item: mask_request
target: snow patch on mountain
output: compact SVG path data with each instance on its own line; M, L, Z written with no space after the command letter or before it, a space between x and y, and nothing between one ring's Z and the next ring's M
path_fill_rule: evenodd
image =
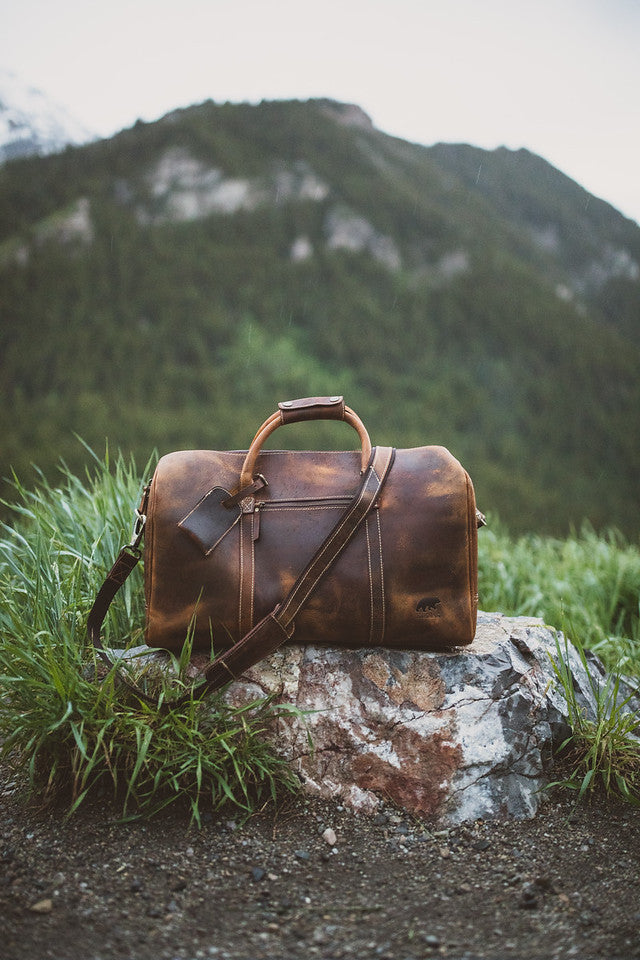
M78 145L94 139L94 135L70 116L62 107L55 103L42 92L26 84L14 74L5 70L0 70L0 162L18 157L36 154L40 155L60 151L70 144Z

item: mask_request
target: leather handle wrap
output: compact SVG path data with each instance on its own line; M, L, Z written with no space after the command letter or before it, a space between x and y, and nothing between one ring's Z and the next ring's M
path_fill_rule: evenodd
M333 397L315 397L284 401L278 404L282 423L297 422L318 419L329 419L344 420L345 405L343 396L335 396Z
M239 490L243 489L252 483L257 460L264 442L277 428L285 424L313 420L343 420L355 429L359 436L361 444L361 471L364 475L371 458L372 447L369 435L363 423L353 410L345 405L342 397L316 397L279 403L279 409L264 422L257 432L247 453L241 472Z

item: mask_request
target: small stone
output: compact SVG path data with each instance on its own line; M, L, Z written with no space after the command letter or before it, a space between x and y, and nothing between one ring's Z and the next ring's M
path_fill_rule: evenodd
M52 899L47 898L37 902L29 908L33 912L40 914L47 914L51 912L53 907Z
M449 848L445 846L446 847L443 847L439 848L439 854L442 859L449 859L451 854Z
M439 947L441 942L438 936L432 934L428 934L424 936L424 942L426 946L432 949L435 949Z
M534 881L534 886L542 891L547 891L554 892L553 884L551 879L546 876L538 876Z
M332 828L327 828L322 834L322 838L328 845L332 847L336 845L337 839L335 832Z
M318 927L313 931L312 939L315 944L323 945L329 942L330 938L325 927Z
M310 860L310 855L307 851L303 850L294 850L294 855L299 859L306 861Z
M523 888L519 902L519 906L524 909L536 909L538 905L537 897L534 888L532 884L525 884L524 888Z
M486 840L487 839L482 839L473 844L473 848L477 851L482 852L486 850L491 846L490 841Z
M265 870L258 867L254 867L251 872L253 881L255 882L259 882L263 880L266 874Z

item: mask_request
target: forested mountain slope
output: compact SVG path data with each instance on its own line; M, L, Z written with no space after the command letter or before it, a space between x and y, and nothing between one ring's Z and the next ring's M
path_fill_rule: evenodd
M74 431L102 453L105 437L143 461L154 447L245 447L278 400L295 396L342 393L368 424L374 442L407 446L442 442L458 456L473 476L481 509L496 512L513 530L563 531L586 517L598 526L615 524L634 536L640 528L637 480L640 470L640 228L528 151L485 151L464 145L417 146L377 132L358 108L326 101L240 105L204 103L60 155L11 161L0 170L0 389L1 473L13 466L27 481L32 460L51 473L60 454L75 469L88 459ZM277 445L352 445L347 426L318 424L278 431Z

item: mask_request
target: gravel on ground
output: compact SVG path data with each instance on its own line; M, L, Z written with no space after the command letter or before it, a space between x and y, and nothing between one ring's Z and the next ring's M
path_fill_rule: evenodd
M300 797L261 811L242 826L231 814L205 815L201 830L189 824L188 811L168 812L151 820L118 823L116 810L98 798L67 819L61 809L42 810L27 802L9 772L0 770L0 914L2 918L0 956L6 960L216 960L379 958L383 960L418 960L443 957L455 960L559 960L563 958L621 960L640 958L640 810L601 799L576 807L565 795L551 796L533 821L479 821L446 829L412 819L390 806L374 817L360 816L335 804Z

